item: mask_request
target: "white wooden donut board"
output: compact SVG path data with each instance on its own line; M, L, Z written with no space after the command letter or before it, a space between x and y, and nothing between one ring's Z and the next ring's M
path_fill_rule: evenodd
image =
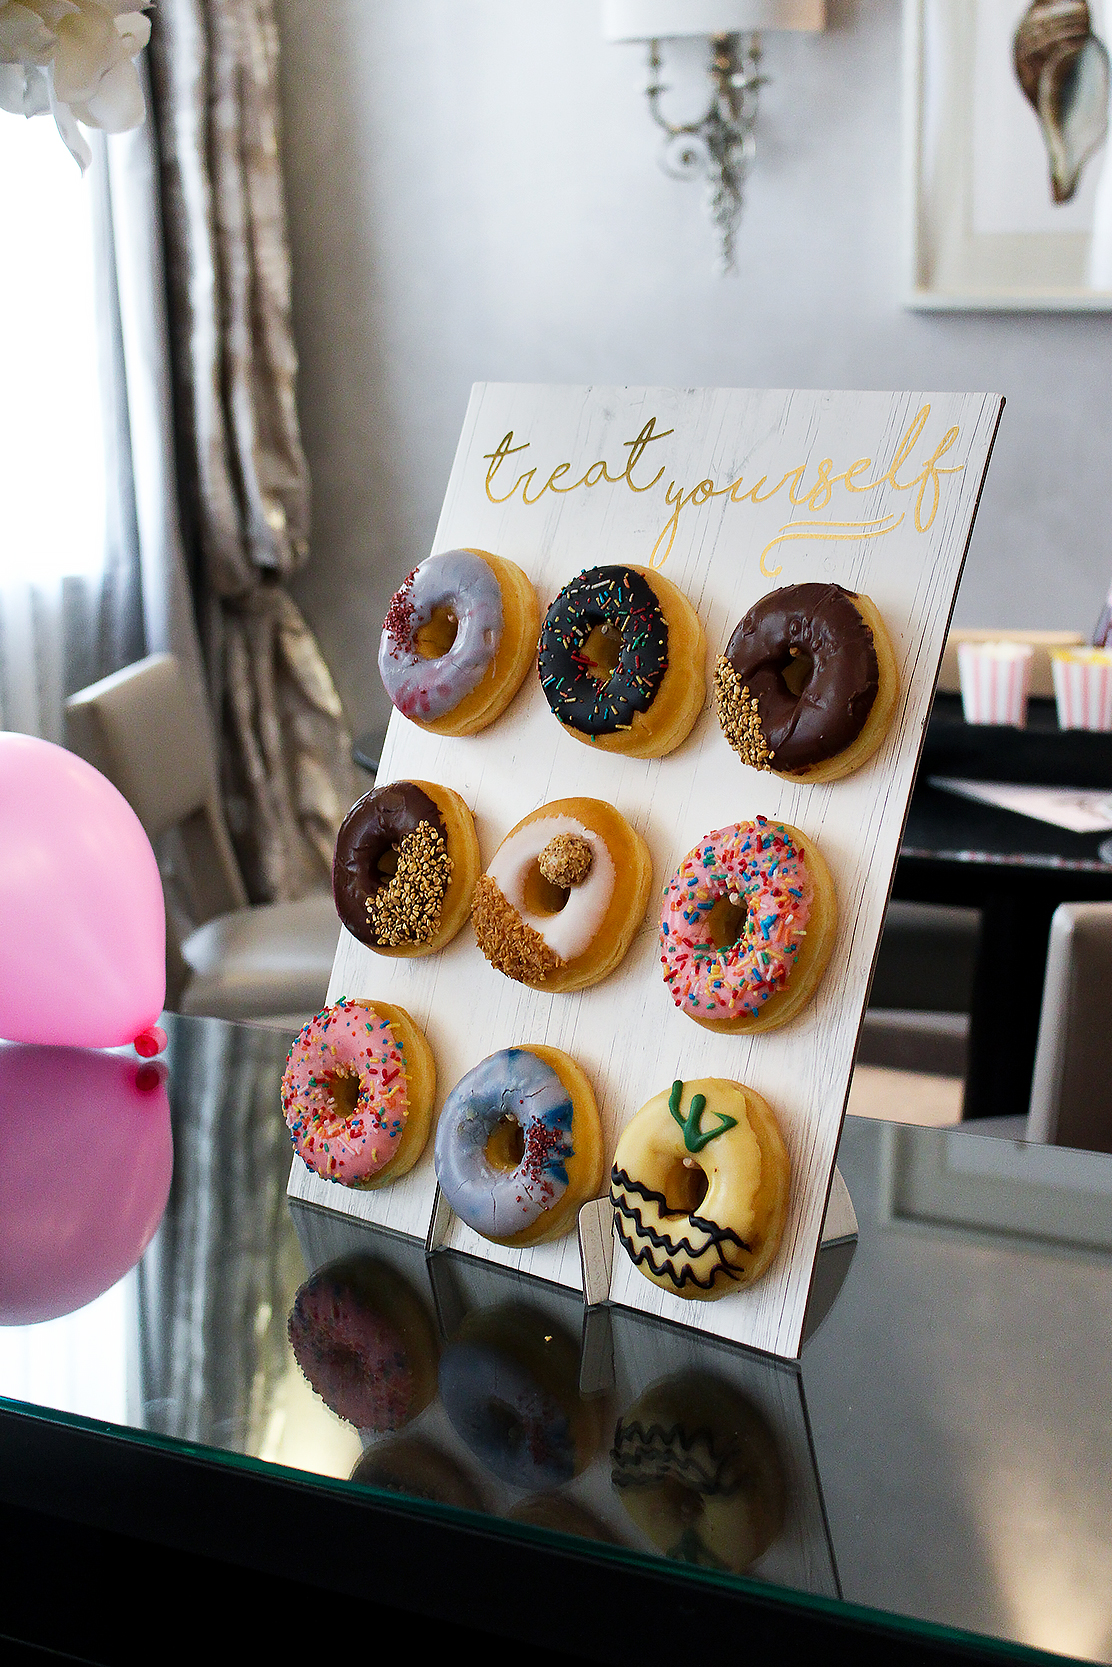
M870 596L887 624L901 671L898 711L882 749L859 771L830 785L801 785L743 766L721 734L710 697L689 738L664 760L630 760L572 739L553 718L534 672L499 721L469 739L439 738L392 714L377 782L421 777L454 787L473 809L484 865L513 824L545 802L579 794L611 802L647 840L654 864L654 901L626 959L604 983L570 995L543 994L506 979L484 960L469 925L440 953L412 960L379 956L342 931L328 994L401 1004L427 1033L437 1062L437 1110L454 1084L486 1055L511 1045L542 1042L573 1054L596 1086L609 1164L621 1129L644 1102L678 1078L724 1076L753 1086L776 1110L792 1159L790 1217L776 1262L757 1284L712 1302L684 1301L649 1282L615 1249L609 1299L791 1360L797 1356L860 1028L918 758L956 592L1003 401L997 395L603 388L491 384L474 387L431 553L472 545L516 561L532 578L543 611L584 567L625 562L658 567L693 601L707 632L707 677L738 620L759 597L784 584L826 579ZM656 901L679 861L708 831L761 814L789 822L817 841L834 877L840 913L836 946L816 996L792 1023L753 1038L711 1033L675 1009L660 974ZM294 1158L290 1194L423 1239L437 1200L432 1141L410 1176L380 1191L359 1192L319 1179ZM582 1285L577 1235L524 1251L490 1244L453 1216L441 1243L575 1289ZM376 676L377 643L367 643L366 676Z

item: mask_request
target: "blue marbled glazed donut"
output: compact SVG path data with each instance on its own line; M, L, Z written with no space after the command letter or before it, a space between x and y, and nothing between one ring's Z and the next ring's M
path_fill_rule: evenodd
M487 1238L503 1240L529 1229L565 1195L569 1182L566 1164L573 1154L572 1135L573 1106L571 1096L555 1070L527 1048L508 1048L488 1057L464 1076L449 1095L439 1119L434 1153L438 1182L450 1206L463 1221ZM508 1170L493 1165L486 1155L487 1141L503 1118L513 1118L521 1127L525 1151L516 1169Z

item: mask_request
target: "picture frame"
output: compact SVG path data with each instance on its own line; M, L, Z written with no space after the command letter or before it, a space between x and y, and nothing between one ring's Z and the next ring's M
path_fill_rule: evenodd
M1066 45L1079 72L1070 80L1040 78L1048 60L1044 18L1029 18L1029 0L904 0L904 305L913 310L1112 311L1112 137L1098 138L1108 119L1107 86L1108 43L1112 37L1112 0L1089 0L1090 38ZM1022 54L1028 80L1026 96L1015 65L1014 43L1018 25L1027 18ZM1059 188L1070 194L1055 203L1050 160L1052 145L1058 155Z

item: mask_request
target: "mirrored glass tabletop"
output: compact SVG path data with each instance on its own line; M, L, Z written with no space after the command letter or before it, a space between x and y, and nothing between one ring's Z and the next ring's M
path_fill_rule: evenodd
M388 1505L453 1533L496 1532L503 1547L527 1546L676 1584L698 1602L727 1591L967 1645L1112 1662L1112 1159L949 1130L847 1119L838 1163L858 1215L859 1239L822 1252L801 1362L784 1364L621 1309L590 1309L567 1291L422 1245L286 1199L290 1146L278 1103L288 1037L262 1028L169 1017L165 1059L0 1045L0 1406L7 1430L84 1431L103 1441L109 1467L137 1444L169 1465L201 1459L275 1487L311 1484L334 1510Z

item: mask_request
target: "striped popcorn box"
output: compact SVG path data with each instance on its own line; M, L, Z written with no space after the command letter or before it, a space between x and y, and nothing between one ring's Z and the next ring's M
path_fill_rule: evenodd
M1033 651L1029 645L1003 641L982 643L959 643L958 648L959 672L965 722L972 723L1023 726L1025 722Z
M1052 656L1052 672L1060 729L1112 730L1112 653L1095 647L1056 651Z

